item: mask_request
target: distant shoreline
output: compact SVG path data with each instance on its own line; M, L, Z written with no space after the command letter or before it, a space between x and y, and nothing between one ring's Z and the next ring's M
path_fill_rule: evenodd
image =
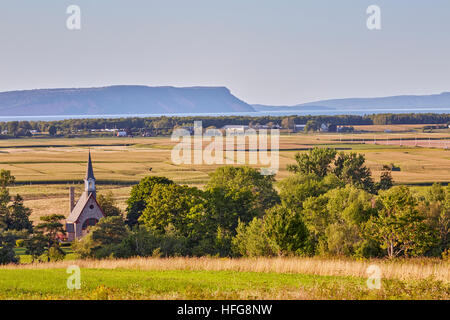
M272 111L268 110L264 110L252 112L236 112L214 113L173 113L137 114L103 114L63 115L28 116L0 116L0 122L19 121L54 121L74 119L107 119L130 118L145 118L172 117L192 117L196 116L207 117L236 116L245 116L258 117L271 116L275 117L280 116L325 116L348 115L355 115L362 116L376 114L412 114L416 113L421 114L450 114L450 108L417 108L401 109L395 108L393 109L359 109L337 110L322 110L324 109L314 110L310 109L276 110Z

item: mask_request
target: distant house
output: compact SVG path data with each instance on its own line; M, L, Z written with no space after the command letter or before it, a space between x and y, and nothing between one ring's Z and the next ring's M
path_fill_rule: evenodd
M184 126L180 128L186 130L192 135L193 133L194 135L194 126Z
M328 132L329 130L329 124L323 123L322 123L320 127L320 131L324 132Z
M295 124L297 125L294 125L294 132L298 132L306 130L305 129L306 125L303 124L299 125Z
M336 131L339 133L341 133L354 132L354 127L352 126L337 126Z
M144 130L141 135L143 137L152 137L156 135L154 131L152 130Z
M126 137L128 135L126 131L118 131L117 133L117 137Z
M256 125L251 126L252 129L259 130L269 129L269 126L265 125L256 124Z
M249 126L247 125L226 125L221 129L227 134L231 134L229 135L238 134L244 134L245 132L245 130L249 129Z

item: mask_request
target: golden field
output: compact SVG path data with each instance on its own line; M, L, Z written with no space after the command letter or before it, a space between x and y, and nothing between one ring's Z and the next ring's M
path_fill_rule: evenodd
M119 205L123 210L132 185L148 175L166 176L178 183L202 187L208 179L208 174L221 165L177 165L171 162L171 149L177 144L168 137L145 137L123 138L109 137L111 138L72 138L0 140L0 168L8 170L16 177L17 185L11 188L11 194L20 193L25 199L25 204L33 210L32 220L36 220L42 215L54 213L68 213L68 185L74 185L78 196L83 190L82 180L85 173L88 149L91 150L98 189L100 193L112 191ZM435 182L450 182L450 149L419 147L413 145L373 144L374 139L380 143L387 140L408 141L416 138L420 141L440 139L445 142L450 141L450 132L441 131L434 133L406 132L394 132L396 126L390 126L392 133L377 132L354 134L329 134L325 133L280 135L280 154L279 159L280 167L275 179L280 180L290 175L285 167L294 162L294 155L314 146L333 147L346 152L354 151L365 154L368 165L377 180L383 164L394 164L402 169L392 173L397 184L429 184ZM205 141L203 148L210 143Z

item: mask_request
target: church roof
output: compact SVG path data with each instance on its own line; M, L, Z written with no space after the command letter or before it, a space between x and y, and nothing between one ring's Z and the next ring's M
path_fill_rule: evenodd
M92 164L90 150L89 153L87 168L85 180L91 179L95 179L94 175L93 170Z
M76 204L66 221L68 222L66 223L76 223L79 217L82 213L88 202L91 197L94 199L94 203L99 207L104 216L105 216L102 209L98 203L96 199L92 193L84 192L83 193Z

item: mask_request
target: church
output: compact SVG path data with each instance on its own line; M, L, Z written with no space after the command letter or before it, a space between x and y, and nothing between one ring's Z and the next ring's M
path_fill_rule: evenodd
M74 201L74 188L70 186L69 197L70 213L66 221L66 229L68 241L74 241L75 239L79 239L86 235L89 227L97 224L99 220L106 216L96 199L96 189L95 180L90 151L89 153L86 175L84 180L85 184L85 188L83 193L76 204Z

